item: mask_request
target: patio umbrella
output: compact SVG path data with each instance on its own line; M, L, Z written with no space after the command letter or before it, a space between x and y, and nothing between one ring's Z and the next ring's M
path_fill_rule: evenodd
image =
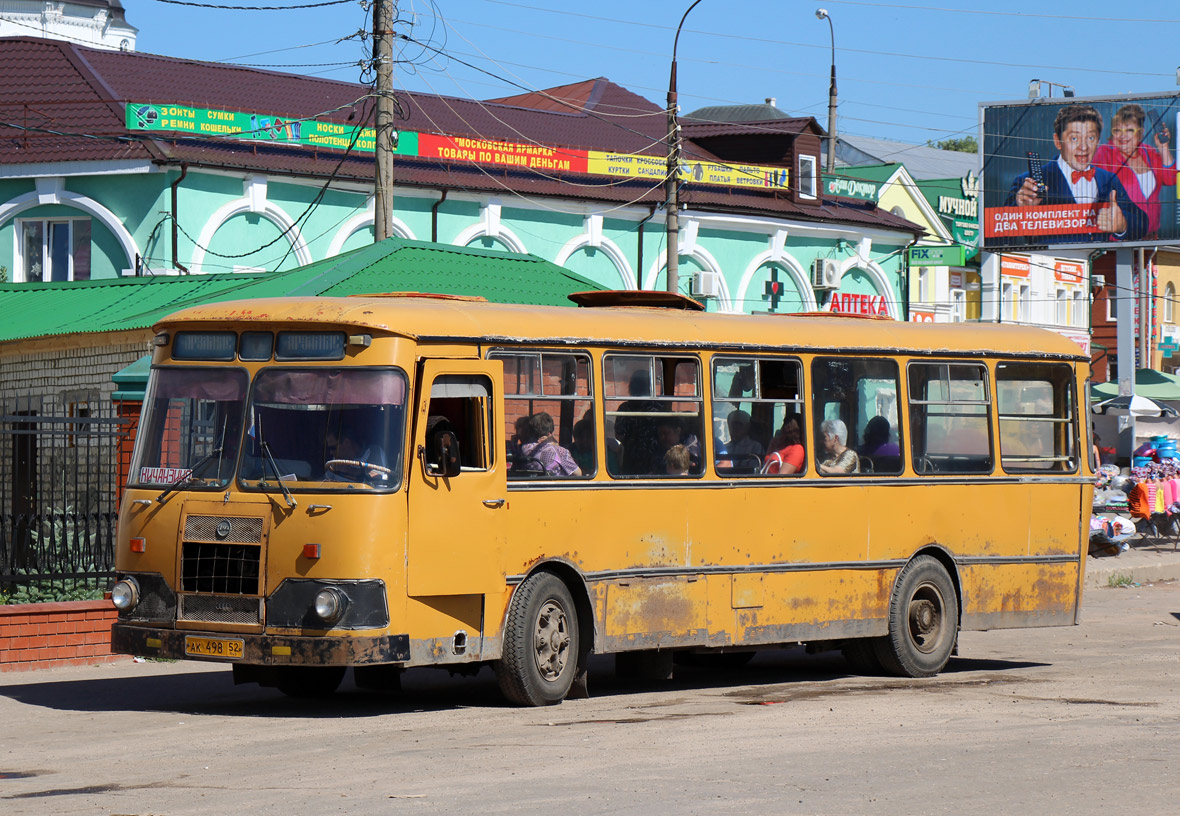
M1103 414L1110 412L1123 413L1139 417L1175 417L1180 416L1180 412L1165 403L1155 399L1136 394L1131 396L1125 395L1117 396L1094 404L1092 409L1094 413Z

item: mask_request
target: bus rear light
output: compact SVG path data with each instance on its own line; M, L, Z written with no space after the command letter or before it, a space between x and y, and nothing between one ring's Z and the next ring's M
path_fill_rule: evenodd
M310 559L319 559L321 554L320 544L316 543L304 543L302 553L304 557Z
M130 538L130 551L134 553L144 553L146 550L146 539L141 537Z

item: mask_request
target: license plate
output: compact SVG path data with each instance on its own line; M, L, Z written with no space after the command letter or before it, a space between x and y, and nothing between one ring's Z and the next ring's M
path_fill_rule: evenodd
M243 657L243 649L244 641L240 639L222 639L186 636L185 641L185 655L231 659L239 659Z

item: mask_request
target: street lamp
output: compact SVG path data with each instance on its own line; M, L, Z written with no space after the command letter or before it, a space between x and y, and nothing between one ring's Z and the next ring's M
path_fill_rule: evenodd
M695 0L685 12L676 30L673 48L667 101L668 121L668 146L665 187L666 197L665 203L667 256L666 269L666 290L671 293L677 293L679 285L678 272L678 244L679 222L678 215L679 203L678 199L679 171L681 152L681 139L677 116L677 68L676 55L681 29L688 15L702 0Z
M827 170L829 174L833 172L835 162L836 128L837 85L836 78L834 32L834 27L831 17L826 9L820 8L815 11L817 19L828 21L831 39L831 60L828 115L828 139Z

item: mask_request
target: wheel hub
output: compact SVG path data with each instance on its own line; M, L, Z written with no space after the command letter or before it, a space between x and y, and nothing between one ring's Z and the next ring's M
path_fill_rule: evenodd
M541 608L537 621L534 640L536 665L541 675L547 680L552 681L560 677L564 670L567 661L570 638L565 610L555 601L549 601Z

